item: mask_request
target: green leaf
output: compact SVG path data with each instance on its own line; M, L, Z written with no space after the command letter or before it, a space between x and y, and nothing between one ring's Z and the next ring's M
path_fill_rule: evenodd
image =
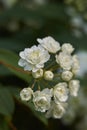
M21 67L18 66L18 62L19 58L16 54L10 51L1 49L0 52L0 63L2 64L15 74L15 75L28 82L30 81L30 77L29 72L24 71Z
M6 38L0 38L0 48L9 49L9 50L18 51L22 49L23 47L24 49L24 44L23 44L15 38L10 38L12 37L8 38L4 37Z
M2 87L0 87L0 114L2 114L6 116L11 116L13 114L14 110L14 101L10 92L10 91L7 90L9 89Z
M32 103L29 102L29 104L27 104L28 106L32 111L35 116L46 125L48 125L48 121L44 114L37 111L35 109Z
M10 71L7 69L5 69L7 68L2 65L0 65L0 75L2 76L6 76L10 74Z

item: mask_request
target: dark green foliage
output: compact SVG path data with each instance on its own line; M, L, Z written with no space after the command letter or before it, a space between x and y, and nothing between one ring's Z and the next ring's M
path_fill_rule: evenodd
M53 119L47 120L44 115L34 110L32 103L26 104L23 102L21 102L19 95L20 91L23 87L27 87L27 83L28 85L32 79L31 76L32 75L28 72L23 70L24 69L18 66L19 55L18 53L25 48L30 47L35 44L37 44L36 39L37 38L48 36L52 36L61 43L68 42L72 43L76 49L77 50L83 49L87 50L87 36L83 34L83 36L78 38L75 37L72 33L72 27L70 27L69 19L70 19L66 12L65 13L66 6L62 0L54 2L50 0L49 4L38 6L40 5L31 4L33 5L27 5L27 4L26 0L25 2L20 0L20 1L10 8L5 8L5 7L1 5L0 8L0 130L25 130L38 129L42 130L47 129L51 130L52 129L58 130L59 129L61 130L67 127L67 130L70 128L67 126L65 127L59 120L55 122Z

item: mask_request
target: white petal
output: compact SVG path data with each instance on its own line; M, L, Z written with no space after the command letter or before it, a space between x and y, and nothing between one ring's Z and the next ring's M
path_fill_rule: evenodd
M31 71L32 70L32 66L30 64L26 64L24 67L24 70L28 70Z
M26 61L24 59L20 59L18 62L18 65L22 66L22 67L26 65Z
M19 54L19 56L23 59L25 59L25 56L24 51L21 51Z

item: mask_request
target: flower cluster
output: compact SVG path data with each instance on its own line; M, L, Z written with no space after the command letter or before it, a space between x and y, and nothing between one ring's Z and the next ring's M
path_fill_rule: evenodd
M33 84L30 86L21 90L20 95L21 99L24 101L31 101L33 104L36 110L41 112L45 113L46 117L49 118L51 117L56 118L60 118L64 115L65 111L66 113L67 103L69 96L73 96L76 97L78 93L79 87L80 85L79 80L74 79L77 72L78 72L79 68L79 61L77 55L74 55L72 54L74 50L73 46L69 43L65 43L61 46L60 47L60 43L53 39L52 37L48 36L48 37L41 39L38 38L37 41L39 44L40 45L36 46L35 45L30 48L23 49L25 50L19 53L19 54L21 58L18 63L20 66L24 67L24 70L27 71L31 71L31 75L33 78Z

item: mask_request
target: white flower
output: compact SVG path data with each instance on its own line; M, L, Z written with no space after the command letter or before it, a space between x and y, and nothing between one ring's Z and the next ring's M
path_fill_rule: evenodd
M58 119L62 118L65 113L65 109L61 103L57 104L55 104L53 108L53 113L52 113L54 118Z
M74 51L74 49L72 45L68 43L64 43L61 48L63 52L70 54Z
M35 78L39 78L43 76L43 69L39 69L38 71L34 72L32 72L32 76Z
M80 68L80 66L79 59L77 55L73 55L72 60L73 60L72 71L74 74L77 74Z
M44 74L44 79L47 80L52 80L54 76L53 72L51 71L45 71Z
M67 83L63 82L61 83L56 84L56 87L55 85L53 91L54 99L55 103L58 103L60 100L60 102L64 102L67 101L68 97L68 95L69 91L67 87Z
M36 91L33 96L33 102L35 106L35 109L38 111L44 112L50 108L50 103L52 95L52 88L51 90L47 88L42 91Z
M59 42L55 41L52 37L48 36L48 37L41 39L38 38L37 40L41 45L43 47L51 53L55 53L60 50L60 46Z
M29 101L31 99L33 92L34 91L30 88L23 88L25 89L21 90L20 94L21 100L25 101Z
M48 118L52 117L58 119L62 118L62 117L65 113L65 111L66 103L62 103L64 104L60 103L56 104L57 103L51 102L51 106L49 110L47 111L46 116Z
M79 80L72 80L69 82L69 86L70 94L73 96L77 96L78 95L78 91L80 86L80 84Z
M72 79L73 75L74 74L70 71L65 71L63 72L62 72L61 76L64 81L68 81Z
M39 45L38 47L36 46L32 46L31 48L27 48L23 51L19 53L21 54L19 54L21 58L18 63L20 66L24 67L24 70L28 70L31 71L31 69L34 73L35 72L41 68L45 67L44 66L44 63L48 61L50 57L49 53L47 52L49 51L47 51Z
M56 55L56 62L65 70L70 70L72 65L72 59L71 55L67 54L63 52L60 52L59 55Z

